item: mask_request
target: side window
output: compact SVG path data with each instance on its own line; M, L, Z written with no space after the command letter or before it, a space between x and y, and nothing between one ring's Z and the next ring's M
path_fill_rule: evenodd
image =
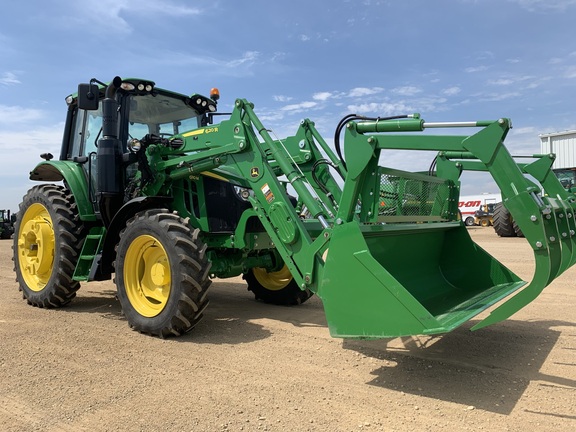
M82 143L83 135L83 129L85 118L85 110L77 110L75 114L73 129L71 135L71 146L69 147L67 156L69 160L77 156L81 156Z
M85 129L84 144L84 155L87 155L92 152L96 152L97 148L97 141L101 138L102 126L102 113L100 108L95 111L88 111L87 116Z
M94 111L87 111L79 109L76 113L71 138L71 144L67 156L71 159L78 156L88 156L91 152L95 152L97 148L97 140L101 137L102 123L102 115L100 110Z

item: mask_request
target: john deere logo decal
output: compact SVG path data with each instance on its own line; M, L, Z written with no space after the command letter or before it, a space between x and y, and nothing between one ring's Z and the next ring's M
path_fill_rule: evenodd
M253 178L259 177L259 169L258 167L254 167L252 168L251 169L250 176Z

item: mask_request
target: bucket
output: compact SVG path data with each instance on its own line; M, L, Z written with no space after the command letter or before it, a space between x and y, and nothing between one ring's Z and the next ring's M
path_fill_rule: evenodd
M370 338L396 337L420 334L435 334L449 332L524 286L525 282L472 241L465 226L461 222L409 224L360 224L352 222L334 226L318 293L323 302L330 332L333 337Z

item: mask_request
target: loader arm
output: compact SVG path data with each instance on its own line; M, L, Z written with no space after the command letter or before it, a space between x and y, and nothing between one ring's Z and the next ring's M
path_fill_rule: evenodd
M153 181L146 186L145 193L151 195L168 194L167 186L172 181L196 176L207 172L254 191L249 199L253 208L241 221L245 223L248 216L255 214L263 225L273 244L299 286L316 291L318 267L322 265L322 261L316 258L325 250L327 235L317 235L330 225L331 216L336 212L335 203L340 199L341 191L336 180L331 175L326 163L338 167L339 161L318 133L310 121L303 121L297 134L284 140L273 139L255 114L250 103L244 100L238 100L229 119L215 125L185 132L170 139L183 141L183 145L178 148L166 144L150 145L145 150L148 163L158 173ZM305 221L297 211L280 177L284 177L312 218ZM242 222L231 240L222 245L241 249L249 246ZM318 148L323 148L329 159L325 159Z

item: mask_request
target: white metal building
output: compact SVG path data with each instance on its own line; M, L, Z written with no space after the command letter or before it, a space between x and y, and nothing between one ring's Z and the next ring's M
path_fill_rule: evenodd
M556 158L552 167L554 169L571 168L576 167L576 130L568 130L568 131L539 135L541 142L541 154L556 153Z

